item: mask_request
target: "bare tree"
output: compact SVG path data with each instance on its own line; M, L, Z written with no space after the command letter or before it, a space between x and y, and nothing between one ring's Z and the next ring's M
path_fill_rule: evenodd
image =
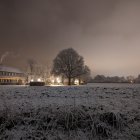
M79 84L81 84L81 80L85 83L87 83L91 78L91 74L90 70L88 66L86 66L84 67L84 71L85 71L83 75L79 76L78 80L79 78Z
M139 76L135 79L135 83L140 83L140 75L137 75Z
M35 65L38 63L33 59L28 59L28 61L27 62L30 70L30 74L34 74L35 70Z
M74 78L78 78L83 75L87 74L90 71L88 67L84 65L84 61L83 57L78 54L74 49L70 48L66 49L65 49L59 52L59 53L56 57L53 62L53 66L52 73L55 75L60 75L68 79L68 85L71 85L71 80Z

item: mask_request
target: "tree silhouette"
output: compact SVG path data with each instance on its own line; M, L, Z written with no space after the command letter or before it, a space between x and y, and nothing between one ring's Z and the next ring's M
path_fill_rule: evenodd
M65 49L61 51L60 51L56 57L53 62L53 66L52 73L55 75L60 75L68 79L68 85L71 85L71 80L75 78L78 78L83 75L87 74L91 73L90 72L89 68L85 65L84 66L84 61L83 57L78 54L73 48L67 48L69 49Z

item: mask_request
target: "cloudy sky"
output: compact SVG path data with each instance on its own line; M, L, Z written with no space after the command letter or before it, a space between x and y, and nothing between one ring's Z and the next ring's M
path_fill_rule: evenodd
M3 60L3 64L13 66L19 67L24 70L27 64L27 60L31 58L35 59L39 63L46 65L52 62L52 61L60 50L71 47L73 48L81 55L85 58L85 63L89 66L92 71L92 75L101 74L112 76L118 75L119 76L133 75L136 76L140 73L140 0L0 0L0 55L4 54L5 52L9 52L9 55Z

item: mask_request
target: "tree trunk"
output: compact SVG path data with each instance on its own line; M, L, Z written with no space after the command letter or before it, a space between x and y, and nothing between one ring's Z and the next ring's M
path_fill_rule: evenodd
M79 77L78 82L79 80L79 86L81 83L81 79Z
M64 84L64 77L62 75L62 84Z
M68 85L71 85L71 77L68 77Z

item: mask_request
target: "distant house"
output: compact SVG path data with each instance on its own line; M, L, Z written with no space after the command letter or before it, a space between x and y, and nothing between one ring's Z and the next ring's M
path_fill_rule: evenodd
M0 65L0 85L20 85L25 84L26 77L24 72L23 72L16 68L6 66Z

